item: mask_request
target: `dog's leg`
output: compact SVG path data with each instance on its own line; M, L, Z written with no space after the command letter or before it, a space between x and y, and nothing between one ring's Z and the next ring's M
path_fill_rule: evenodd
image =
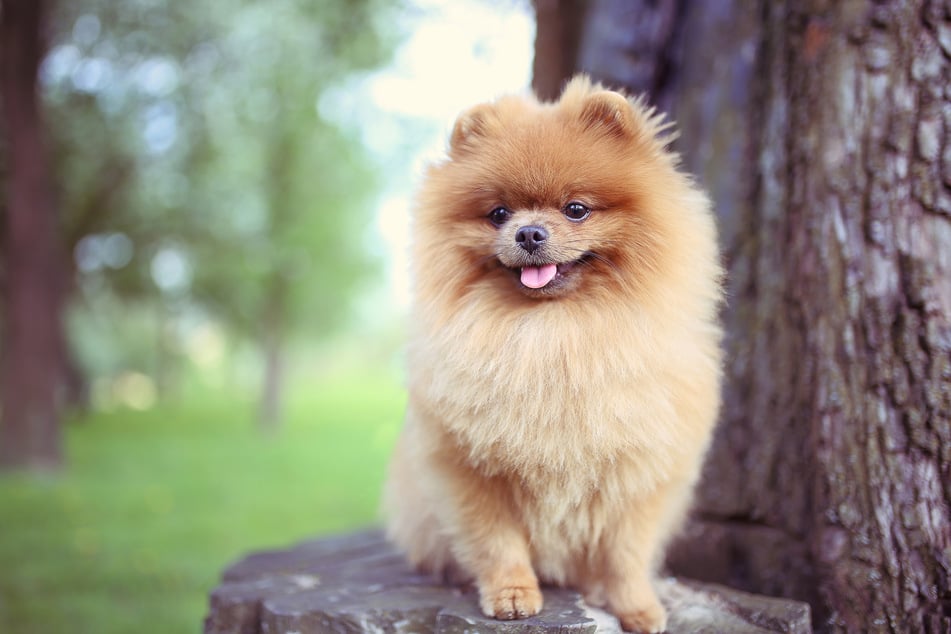
M608 607L618 618L626 631L641 633L657 633L666 630L667 614L653 587L654 574L673 527L679 523L689 498L690 488L688 483L670 483L646 497L636 500L613 527L605 543L606 549L601 555L605 571L604 583Z
M454 465L446 470L444 484L447 488L443 503L451 506L447 524L450 530L453 553L458 562L474 576L480 597L480 606L485 615L500 619L516 619L536 615L541 609L543 600L536 575L533 571L527 537L517 519L511 493L506 482L498 478L485 477L467 468Z

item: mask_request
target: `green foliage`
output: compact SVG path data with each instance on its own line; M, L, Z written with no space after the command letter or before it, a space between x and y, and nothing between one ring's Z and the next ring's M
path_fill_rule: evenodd
M117 3L106 0L57 2L52 21L52 48L41 72L57 162L66 245L76 254L73 275L83 307L106 299L118 303L164 301L177 310L188 306L228 325L233 333L255 336L266 321L269 328L321 336L346 317L355 286L374 265L365 241L379 179L372 159L352 132L346 132L319 117L319 97L354 74L383 64L397 41L392 26L396 0L275 0L264 3L247 0L138 0Z
M135 632L163 634L198 631L207 605L207 596L225 565L248 551L283 545L324 533L344 530L376 522L378 497L385 461L399 425L404 396L391 375L365 370L352 379L319 380L295 390L283 434L263 440L250 423L251 407L237 387L214 389L195 380L183 403L142 412L122 410L73 421L66 436L72 463L67 474L47 480L21 476L0 479L0 571L0 632L27 634L57 632L104 634Z

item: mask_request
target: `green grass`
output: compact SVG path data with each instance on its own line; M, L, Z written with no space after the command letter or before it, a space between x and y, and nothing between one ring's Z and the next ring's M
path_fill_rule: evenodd
M282 546L302 539L376 522L379 492L387 457L400 424L405 399L397 381L386 375L313 382L308 394L298 389L291 400L282 432L268 436L254 428L249 396L200 389L179 404L159 406L144 412L127 410L96 414L70 423L66 432L68 468L57 476L0 476L0 632L5 634L199 632L210 592L225 565L250 551Z

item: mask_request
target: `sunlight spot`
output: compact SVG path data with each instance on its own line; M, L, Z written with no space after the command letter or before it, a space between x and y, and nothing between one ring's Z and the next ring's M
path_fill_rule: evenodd
M149 152L153 154L160 154L170 149L174 144L178 135L178 113L176 107L170 101L161 101L148 107L144 115L144 126L142 132L142 136Z
M106 234L93 234L83 237L77 244L74 250L74 258L78 269L84 273L93 272L105 268L120 269L128 265L133 256L134 246L130 238L120 231Z
M189 357L196 366L206 369L219 365L225 355L225 337L222 329L212 323L205 323L195 328L188 335L186 342L186 349Z
M157 97L164 97L172 93L179 85L179 71L177 66L172 60L162 57L153 57L139 64L135 71L135 80L140 90L149 95Z
M121 374L113 381L112 390L115 401L130 408L141 411L149 409L157 402L157 392L155 384L152 378L139 372L128 371Z
M320 581L317 576L304 574L298 574L296 575L291 575L291 581L301 589L311 589L319 585Z
M75 66L72 73L72 82L77 91L87 93L97 93L113 80L113 66L107 59L95 58L84 58Z
M73 39L80 44L87 46L92 45L99 38L101 31L101 24L99 18L93 14L83 14L75 22L72 32Z
M105 235L104 240L102 258L106 266L113 269L120 269L124 267L131 261L134 251L134 247L130 238L121 232L116 232Z
M102 263L99 250L99 236L95 235L90 235L84 237L78 241L74 249L74 258L79 271L85 273L96 271L102 268Z
M43 84L48 85L56 84L61 82L72 76L72 74L81 57L81 53L77 47L71 44L56 46L46 57L43 62L40 69L40 78Z
M176 292L185 290L191 284L191 266L186 255L180 248L173 246L165 246L160 249L152 259L150 270L153 281L164 292Z

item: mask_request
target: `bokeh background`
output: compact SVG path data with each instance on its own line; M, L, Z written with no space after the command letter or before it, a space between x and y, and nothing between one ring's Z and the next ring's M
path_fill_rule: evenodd
M0 476L0 632L182 632L199 630L208 594L225 564L247 552L375 522L386 458L402 420L401 345L406 322L408 205L422 165L438 158L455 113L468 105L529 86L535 20L528 1L346 0L198 0L46 1L45 44L38 85L48 139L61 241L66 251L63 316L67 331L65 370L69 378L58 463Z
M376 522L379 488L404 407L400 349L408 320L405 252L409 201L424 162L440 156L455 113L473 103L528 87L549 100L576 71L649 100L678 123L674 148L714 201L726 274L723 408L689 522L665 562L672 574L810 603L816 632L951 632L951 191L951 9L939 0L708 0L343 0L0 0L0 471L0 632L195 632L220 569L244 553Z

